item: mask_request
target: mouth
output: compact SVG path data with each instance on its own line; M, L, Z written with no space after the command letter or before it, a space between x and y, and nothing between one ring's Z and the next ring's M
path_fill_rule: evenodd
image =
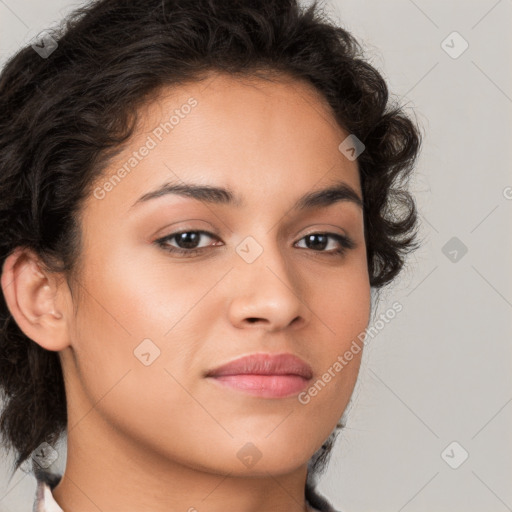
M309 380L297 375L269 375L247 374L241 374L239 375L229 375L210 378L217 382L221 385L256 396L267 398L283 398L293 396L301 392L308 384Z
M311 366L293 354L269 354L259 353L239 358L210 371L205 375L209 380L214 381L224 388L228 388L255 396L267 398L283 398L296 395L306 387L313 377Z

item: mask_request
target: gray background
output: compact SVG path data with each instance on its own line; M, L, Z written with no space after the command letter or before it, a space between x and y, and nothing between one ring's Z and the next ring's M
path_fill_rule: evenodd
M400 281L383 295L377 315L399 300L404 309L373 338L365 351L361 373L347 414L348 426L338 440L330 465L318 486L337 509L350 512L371 511L421 512L428 511L512 511L512 374L511 370L512 278L512 178L511 167L512 125L512 30L512 0L447 1L405 0L382 1L328 0L325 9L362 42L370 62L382 72L396 98L400 98L415 115L425 135L423 149L411 188L419 204L425 244L411 257ZM80 3L66 0L0 0L0 65L20 47ZM28 512L32 507L35 480L21 470L9 481L5 467L0 468L0 512ZM450 35L456 30L469 46L461 55L462 40ZM460 462L466 451L469 457L455 469Z

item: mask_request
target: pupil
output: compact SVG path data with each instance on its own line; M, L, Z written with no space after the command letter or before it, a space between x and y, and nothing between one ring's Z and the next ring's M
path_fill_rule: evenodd
M185 246L181 248L195 248L197 244L197 241L200 235L197 233L188 232L184 233L181 233L178 237L178 245L180 245L181 246L184 242Z
M323 241L318 244L312 243L313 247L309 247L311 248L318 249L325 249L327 241L327 237L324 235L312 234L314 235L308 235L307 238L307 243L308 247L310 246L309 242L310 242L315 238L319 238Z

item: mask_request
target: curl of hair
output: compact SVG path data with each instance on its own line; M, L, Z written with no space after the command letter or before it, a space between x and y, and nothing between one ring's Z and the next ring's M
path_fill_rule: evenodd
M46 271L64 273L71 291L81 252L79 213L84 200L91 194L93 181L100 176L111 156L116 155L134 132L139 109L160 90L205 79L212 70L236 76L286 76L309 83L326 99L338 124L363 142L366 148L358 159L364 203L364 221L370 286L378 289L394 280L403 266L406 254L416 248L417 215L414 200L404 188L420 148L420 131L399 105L389 106L387 85L379 72L364 60L361 46L349 32L331 22L316 2L304 9L294 0L98 0L75 10L56 28L47 30L58 43L58 48L45 59L27 45L8 60L0 77L0 266L16 247L26 247L37 253ZM66 394L58 353L43 349L21 331L11 316L3 293L0 297L0 388L3 407L0 419L0 434L5 448L16 450L15 471L44 440L52 445L67 428ZM310 470L315 473L324 467L332 444L327 443Z

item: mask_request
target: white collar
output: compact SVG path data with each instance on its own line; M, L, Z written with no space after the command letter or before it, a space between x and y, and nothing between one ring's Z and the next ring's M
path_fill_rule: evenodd
M51 489L48 483L42 480L37 480L37 485L36 492L35 501L33 505L33 512L64 512L62 508L58 504L53 497Z

